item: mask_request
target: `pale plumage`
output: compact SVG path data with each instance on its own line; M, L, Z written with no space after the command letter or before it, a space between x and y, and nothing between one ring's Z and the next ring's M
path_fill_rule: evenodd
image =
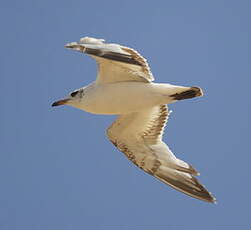
M136 50L116 44L105 44L103 39L97 39L87 37L80 39L80 42L75 42L69 43L65 45L66 48L70 48L78 51L83 52L93 57L97 61L99 69L97 78L96 82L101 83L118 82L129 81L150 82L154 80L154 79L147 62Z
M194 176L200 175L192 166L174 156L174 155L168 147L162 140L164 129L170 112L165 104L169 104L176 101L195 97L203 95L201 89L197 87L188 87L151 83L154 79L147 62L138 52L133 49L116 44L105 44L103 39L98 39L86 37L77 42L68 43L66 47L85 53L95 58L99 66L98 75L96 81L90 85L74 92L68 98L55 102L52 106L67 104L89 112L101 114L119 114L118 118L107 130L107 135L111 141L120 151L124 152L128 159L146 172L156 177L161 181L186 194L204 201L215 202L215 198L198 181Z

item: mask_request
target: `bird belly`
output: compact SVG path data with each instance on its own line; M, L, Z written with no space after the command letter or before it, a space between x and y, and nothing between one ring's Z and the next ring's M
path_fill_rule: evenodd
M98 114L123 114L135 112L161 104L168 103L167 97L162 95L167 90L163 90L158 87L160 84L147 83L135 82L122 82L120 83L111 83L99 85L98 84L93 86L89 89L85 89L86 93L81 104L81 108L79 108L91 113ZM160 85L166 85L165 83Z

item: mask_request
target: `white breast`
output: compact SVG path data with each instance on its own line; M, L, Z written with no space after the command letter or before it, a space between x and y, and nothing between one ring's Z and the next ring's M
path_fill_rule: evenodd
M76 102L73 106L88 112L98 114L124 114L133 112L141 110L152 107L158 105L170 103L172 102L172 98L169 97L173 90L174 86L166 84L160 84L136 82L120 82L116 83L102 84L102 85L94 83L84 89L84 96L81 100Z

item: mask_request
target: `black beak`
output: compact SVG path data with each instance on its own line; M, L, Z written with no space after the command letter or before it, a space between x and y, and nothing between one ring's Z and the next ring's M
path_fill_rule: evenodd
M62 105L68 104L66 103L71 99L65 99L57 101L52 104L52 107Z

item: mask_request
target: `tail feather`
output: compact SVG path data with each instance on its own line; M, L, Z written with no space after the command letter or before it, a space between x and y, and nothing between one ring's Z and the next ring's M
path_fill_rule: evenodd
M171 95L169 95L175 99L173 100L181 100L188 99L196 97L203 96L203 92L201 88L197 87L190 87L190 88L180 93L176 93Z
M164 183L169 185L175 189L188 195L195 198L205 201L213 203L216 203L216 199L214 198L210 192L208 192L206 188L201 184L199 182L195 177L190 174L186 172L183 172L163 166L160 166L158 170L155 172L154 176Z

